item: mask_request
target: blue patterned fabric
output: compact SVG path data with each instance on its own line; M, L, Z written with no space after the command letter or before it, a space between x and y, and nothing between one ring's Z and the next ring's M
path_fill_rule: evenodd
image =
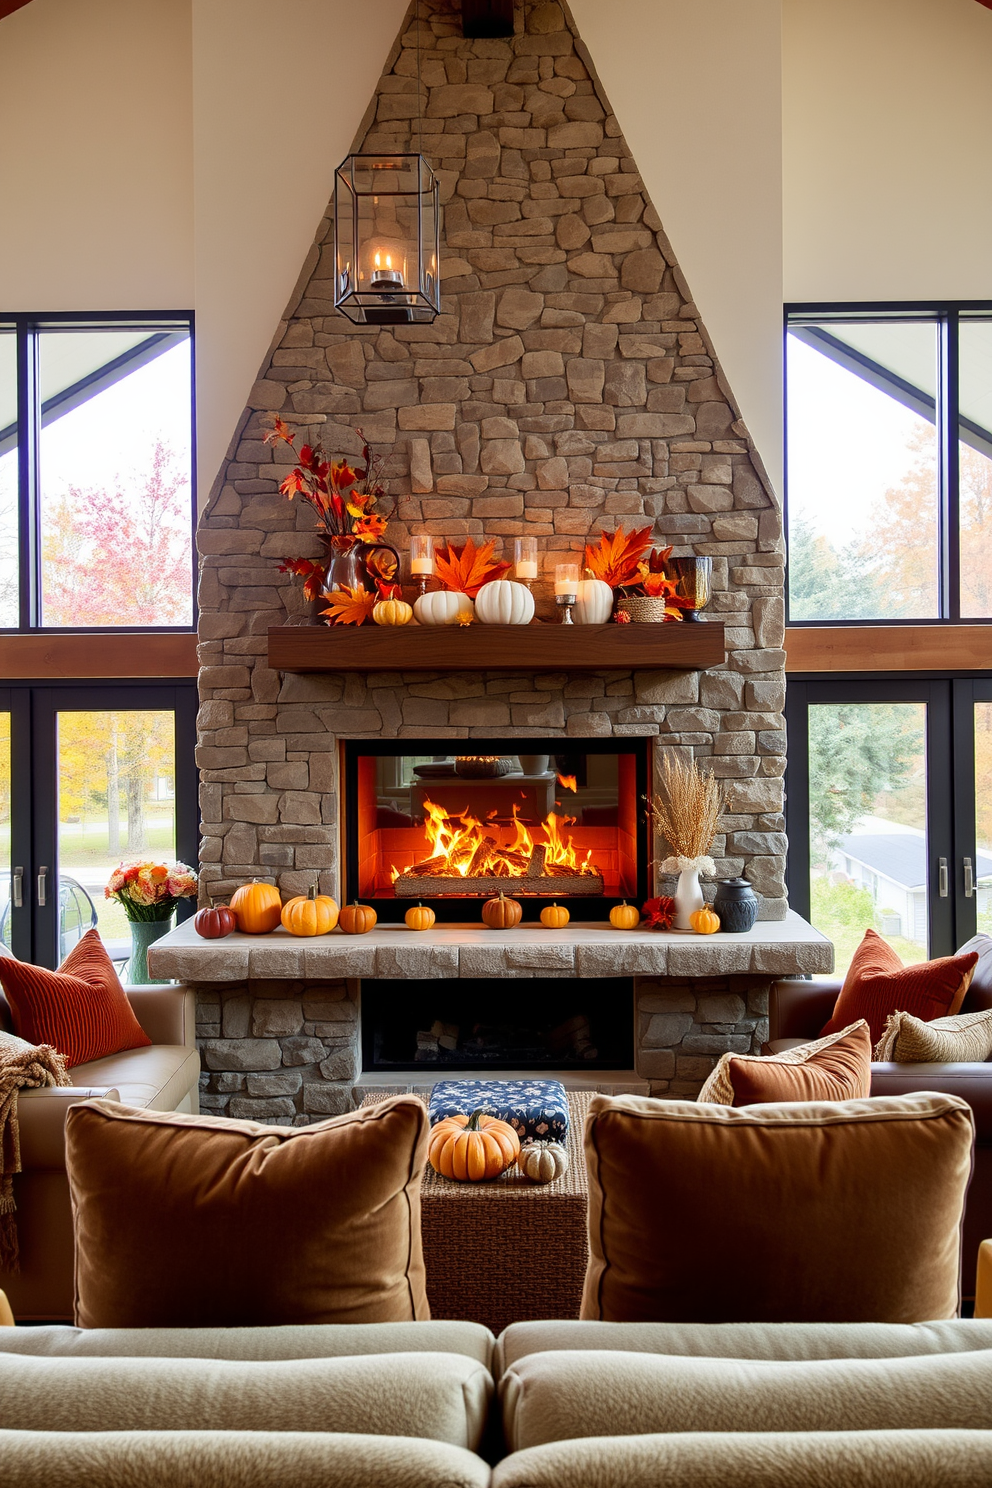
M439 1081L433 1087L429 1103L430 1124L455 1114L469 1114L478 1109L509 1123L523 1141L529 1139L565 1142L568 1131L568 1109L565 1089L560 1081L535 1079L520 1081L475 1080Z

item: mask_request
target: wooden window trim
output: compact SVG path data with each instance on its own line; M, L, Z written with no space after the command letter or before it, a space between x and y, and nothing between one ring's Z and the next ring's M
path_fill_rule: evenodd
M948 672L992 669L992 625L938 625L803 627L787 627L785 644L787 656L786 672L795 674L911 671L916 672Z
M104 632L82 634L37 634L0 636L0 679L19 680L153 678L185 678L198 676L197 639L195 633Z

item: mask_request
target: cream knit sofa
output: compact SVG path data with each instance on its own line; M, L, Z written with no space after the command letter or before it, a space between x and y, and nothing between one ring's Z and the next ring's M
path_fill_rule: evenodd
M222 1482L228 1488L545 1488L704 1488L788 1488L838 1484L857 1488L985 1488L992 1479L992 1321L953 1321L910 1325L622 1325L560 1322L515 1324L496 1342L485 1329L465 1322L214 1330L80 1330L66 1327L0 1328L0 1461L8 1488L108 1488L187 1488L189 1481Z

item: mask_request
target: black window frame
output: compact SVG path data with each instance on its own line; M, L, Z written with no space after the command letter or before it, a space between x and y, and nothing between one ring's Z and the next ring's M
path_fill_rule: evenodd
M992 617L961 617L960 573L960 527L958 358L960 321L974 315L987 315L992 322L992 300L927 300L901 301L789 302L784 305L783 355L783 522L786 546L785 600L787 626L799 628L865 628L885 626L992 625ZM790 614L788 453L789 441L788 395L788 332L798 318L821 317L825 320L876 316L909 319L935 324L937 334L938 370L934 418L938 450L938 615L930 617L902 617L799 619Z
M0 332L14 332L16 344L16 416L18 460L18 496L17 500L19 624L0 628L0 635L38 634L51 635L92 634L195 634L198 620L196 535L197 517L195 328L193 311L117 311L0 312ZM181 331L188 334L190 346L190 518L191 550L190 574L191 620L189 625L52 626L42 623L40 470L38 461L43 409L39 394L39 336L44 332L75 326L98 330L131 327L149 332L149 337ZM99 380L100 372L83 379L67 393L81 392L87 382Z

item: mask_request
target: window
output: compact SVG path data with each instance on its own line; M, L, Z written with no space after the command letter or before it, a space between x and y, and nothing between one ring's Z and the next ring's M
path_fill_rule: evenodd
M790 307L786 317L786 374L788 597L790 623L974 621L992 617L992 306Z
M0 630L189 629L194 625L194 498L191 337L190 317L109 316L0 317Z

